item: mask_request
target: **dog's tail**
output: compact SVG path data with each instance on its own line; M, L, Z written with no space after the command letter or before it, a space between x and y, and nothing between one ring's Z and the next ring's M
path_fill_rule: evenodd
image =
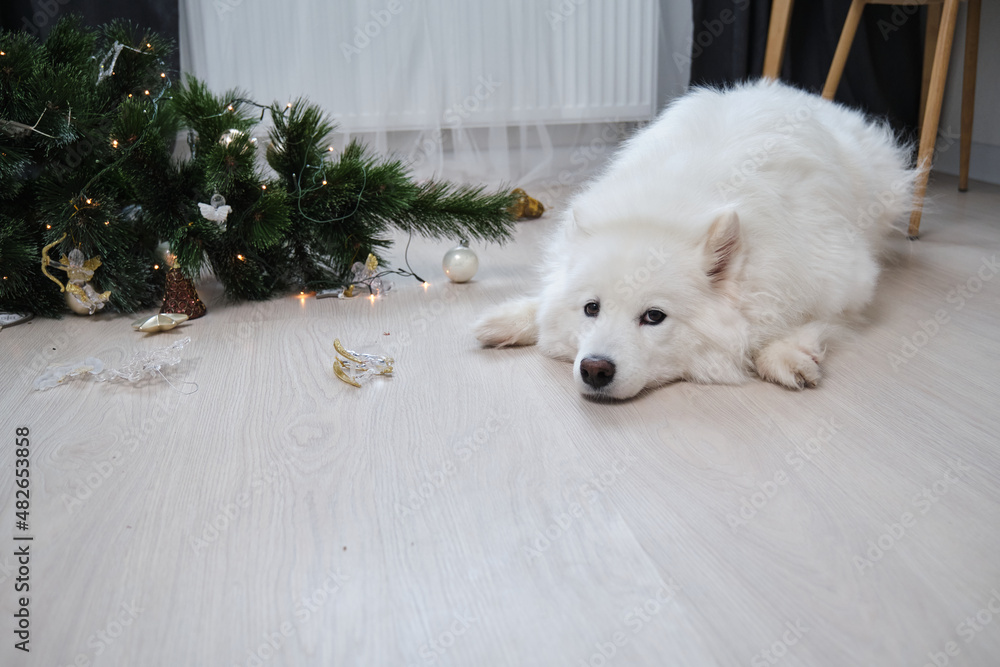
M893 229L906 234L909 215L915 206L923 204L915 199L916 182L930 170L930 164L912 166L916 146L911 142L905 142L892 130L887 120L875 125L874 135L878 145L869 145L863 153L873 172L879 175L878 183L871 184L876 189L872 192L874 199L867 212L874 218L875 225L872 230L880 242ZM876 243L875 248L882 244Z

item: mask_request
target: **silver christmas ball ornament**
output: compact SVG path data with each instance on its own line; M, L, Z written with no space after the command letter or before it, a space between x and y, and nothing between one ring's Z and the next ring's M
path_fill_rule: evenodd
M459 245L445 253L442 263L443 270L451 281L457 283L465 283L472 279L478 269L479 263L478 258L474 251L468 247L468 241L462 240Z

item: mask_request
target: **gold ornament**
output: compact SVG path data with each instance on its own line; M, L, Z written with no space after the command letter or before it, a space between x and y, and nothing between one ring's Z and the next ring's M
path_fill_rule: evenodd
M168 330L173 328L189 319L188 314L178 313L161 313L145 318L141 318L133 323L133 329L147 333L151 333Z
M65 233L58 240L45 246L42 251L42 272L60 287L60 291L65 293L68 307L78 314L93 314L104 307L110 296L110 290L98 294L89 283L95 272L102 264L99 255L85 261L82 251L76 248L70 251L69 256L63 255L58 263L50 259L48 255L49 251L65 239ZM46 269L51 266L67 272L68 282L65 286Z
M367 271L372 274L376 272L378 265L377 259L374 254L370 253L367 258L364 266Z
M517 197L515 202L509 210L514 218L518 220L539 218L544 214L545 208L543 204L537 200L531 197L522 188L516 188L511 193Z
M366 288L369 298L377 298L392 288L392 283L384 283L378 273L378 260L371 252L364 263L356 262L351 266L352 274L351 283L347 287L322 290L315 295L317 299L332 297L343 299L353 298L361 295L362 290Z
M394 359L390 357L354 352L343 347L339 339L335 339L333 344L337 353L344 357L344 359L335 359L333 365L333 371L337 378L348 384L357 387L361 387L359 380L376 375L391 376L394 370Z

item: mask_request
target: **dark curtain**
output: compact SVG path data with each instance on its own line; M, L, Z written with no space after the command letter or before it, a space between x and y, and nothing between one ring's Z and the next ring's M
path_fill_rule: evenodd
M128 19L141 28L149 28L177 44L179 35L179 22L178 3L174 0L155 2L139 0L1 0L0 5L0 27L9 30L26 30L44 40L57 20L67 14L77 14L81 16L85 24L96 27L117 18ZM167 62L173 72L179 71L179 60L176 51Z
M865 8L835 100L877 116L887 117L894 128L910 140L917 136L925 19L925 12L913 6L870 5ZM759 77L762 71L770 14L770 0L693 0L694 29L691 68L691 85L718 85ZM818 93L822 90L850 4L850 0L797 0L793 9L781 74L782 81Z

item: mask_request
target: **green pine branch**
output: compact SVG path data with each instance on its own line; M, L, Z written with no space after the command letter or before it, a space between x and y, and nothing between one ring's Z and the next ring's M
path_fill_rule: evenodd
M443 182L416 183L402 161L376 155L356 140L338 154L331 149L335 124L320 108L301 99L289 104L258 105L236 87L217 96L193 76L175 85L162 60L172 47L168 40L120 20L97 31L84 27L77 17L62 18L44 43L22 32L0 32L0 180L0 276L0 310L25 310L55 316L64 310L64 295L40 270L41 246L63 238L51 253L55 260L75 248L102 261L91 282L98 292L111 291L108 310L131 311L156 305L162 292L165 268L155 249L167 240L179 268L195 279L212 272L232 300L265 299L285 291L343 285L350 277L351 265L373 253L383 262L395 229L430 237L505 242L512 232L511 193ZM209 204L218 193L232 209L225 222L204 219L199 204ZM263 120L270 121L266 150L260 152L255 132ZM173 154L177 137L186 135L190 154L179 160Z

